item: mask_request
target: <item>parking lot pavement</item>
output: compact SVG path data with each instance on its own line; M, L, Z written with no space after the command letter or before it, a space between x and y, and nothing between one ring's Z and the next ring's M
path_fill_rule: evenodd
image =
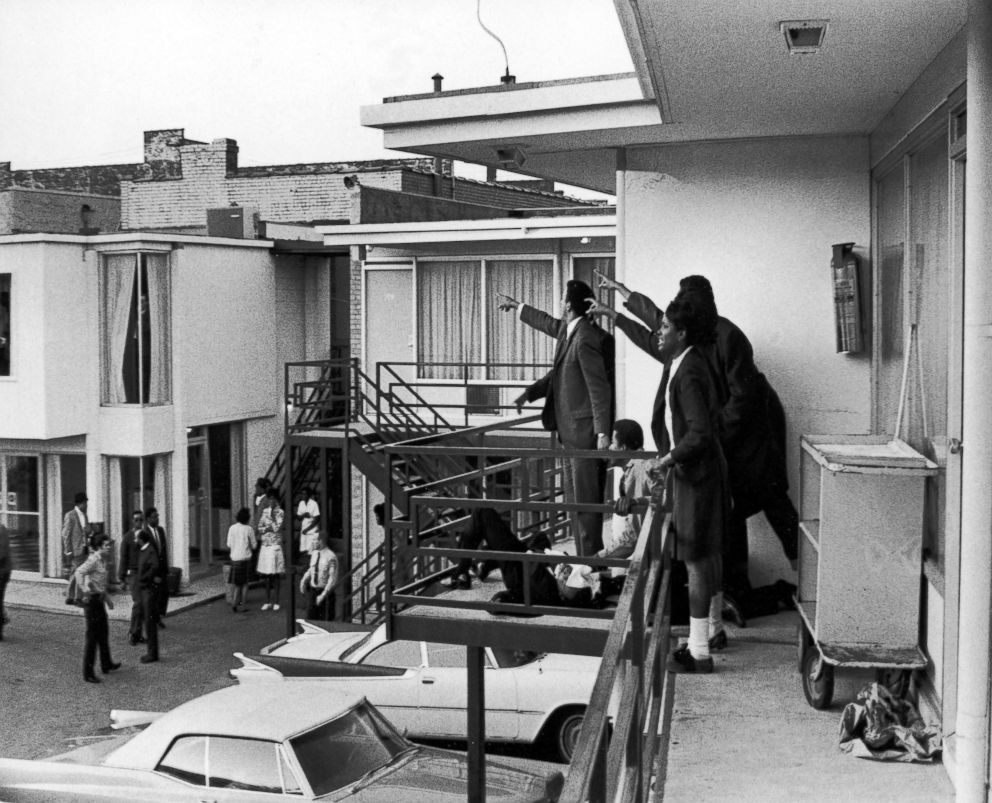
M99 686L82 682L82 658L85 628L83 619L40 610L8 607L10 622L5 628L0 650L0 754L6 758L40 758L67 750L88 737L107 732L110 709L168 710L188 700L231 683L226 672L238 663L232 656L233 651L254 651L286 635L286 606L279 612L261 611L261 590L252 590L247 612L236 614L221 600L169 614L160 633L160 662L141 665L144 645L129 646L126 621L110 620L110 640L113 659L123 663L122 669L102 677Z

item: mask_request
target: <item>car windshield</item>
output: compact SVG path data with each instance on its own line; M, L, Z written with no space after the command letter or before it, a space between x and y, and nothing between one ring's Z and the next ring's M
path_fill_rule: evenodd
M398 755L413 748L372 706L364 702L339 717L289 741L316 797L324 795L360 780L370 773L386 765Z
M528 664L540 657L540 653L524 650L520 650L500 648L493 648L492 652L500 668L514 668Z

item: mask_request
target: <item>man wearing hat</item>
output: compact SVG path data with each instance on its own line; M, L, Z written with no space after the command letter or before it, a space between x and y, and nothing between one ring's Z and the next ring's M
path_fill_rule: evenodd
M69 583L66 593L66 604L76 604L76 584L75 573L77 568L86 560L88 553L87 545L88 539L92 532L92 528L87 519L87 511L88 497L84 492L77 492L74 498L74 508L65 514L61 534L63 561L63 572L68 571Z
M559 440L569 450L608 450L612 431L613 407L612 367L613 363L613 337L585 317L594 292L587 284L579 280L568 280L562 302L563 317L559 319L506 296L499 304L502 310L517 310L521 321L557 339L553 367L545 376L527 388L515 402L519 410L523 403L545 398L542 421L546 429L557 432ZM606 476L606 461L586 458L566 460L566 498L577 503L603 504ZM583 512L577 515L578 533L577 549L581 555L590 555L602 549L602 513Z

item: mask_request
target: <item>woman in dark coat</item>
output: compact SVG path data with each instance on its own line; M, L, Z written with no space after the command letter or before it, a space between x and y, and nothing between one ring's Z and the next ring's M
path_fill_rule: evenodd
M706 673L714 670L709 648L722 632L721 557L722 541L730 502L726 463L717 437L715 419L718 403L715 389L702 348L712 342L715 332L715 317L708 308L681 297L669 304L656 337L659 351L666 365L655 403L651 427L662 455L657 461L658 468L669 472L673 503L672 518L677 540L678 556L685 561L689 578L690 631L688 644L675 653L675 660L689 671Z

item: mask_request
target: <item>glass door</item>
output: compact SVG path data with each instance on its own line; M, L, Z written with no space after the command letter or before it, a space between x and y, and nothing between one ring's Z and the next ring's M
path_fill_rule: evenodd
M212 533L210 509L210 488L209 449L206 437L202 435L198 437L190 436L188 440L188 495L190 538L190 554L191 562L195 561L205 566L211 562L212 554Z

